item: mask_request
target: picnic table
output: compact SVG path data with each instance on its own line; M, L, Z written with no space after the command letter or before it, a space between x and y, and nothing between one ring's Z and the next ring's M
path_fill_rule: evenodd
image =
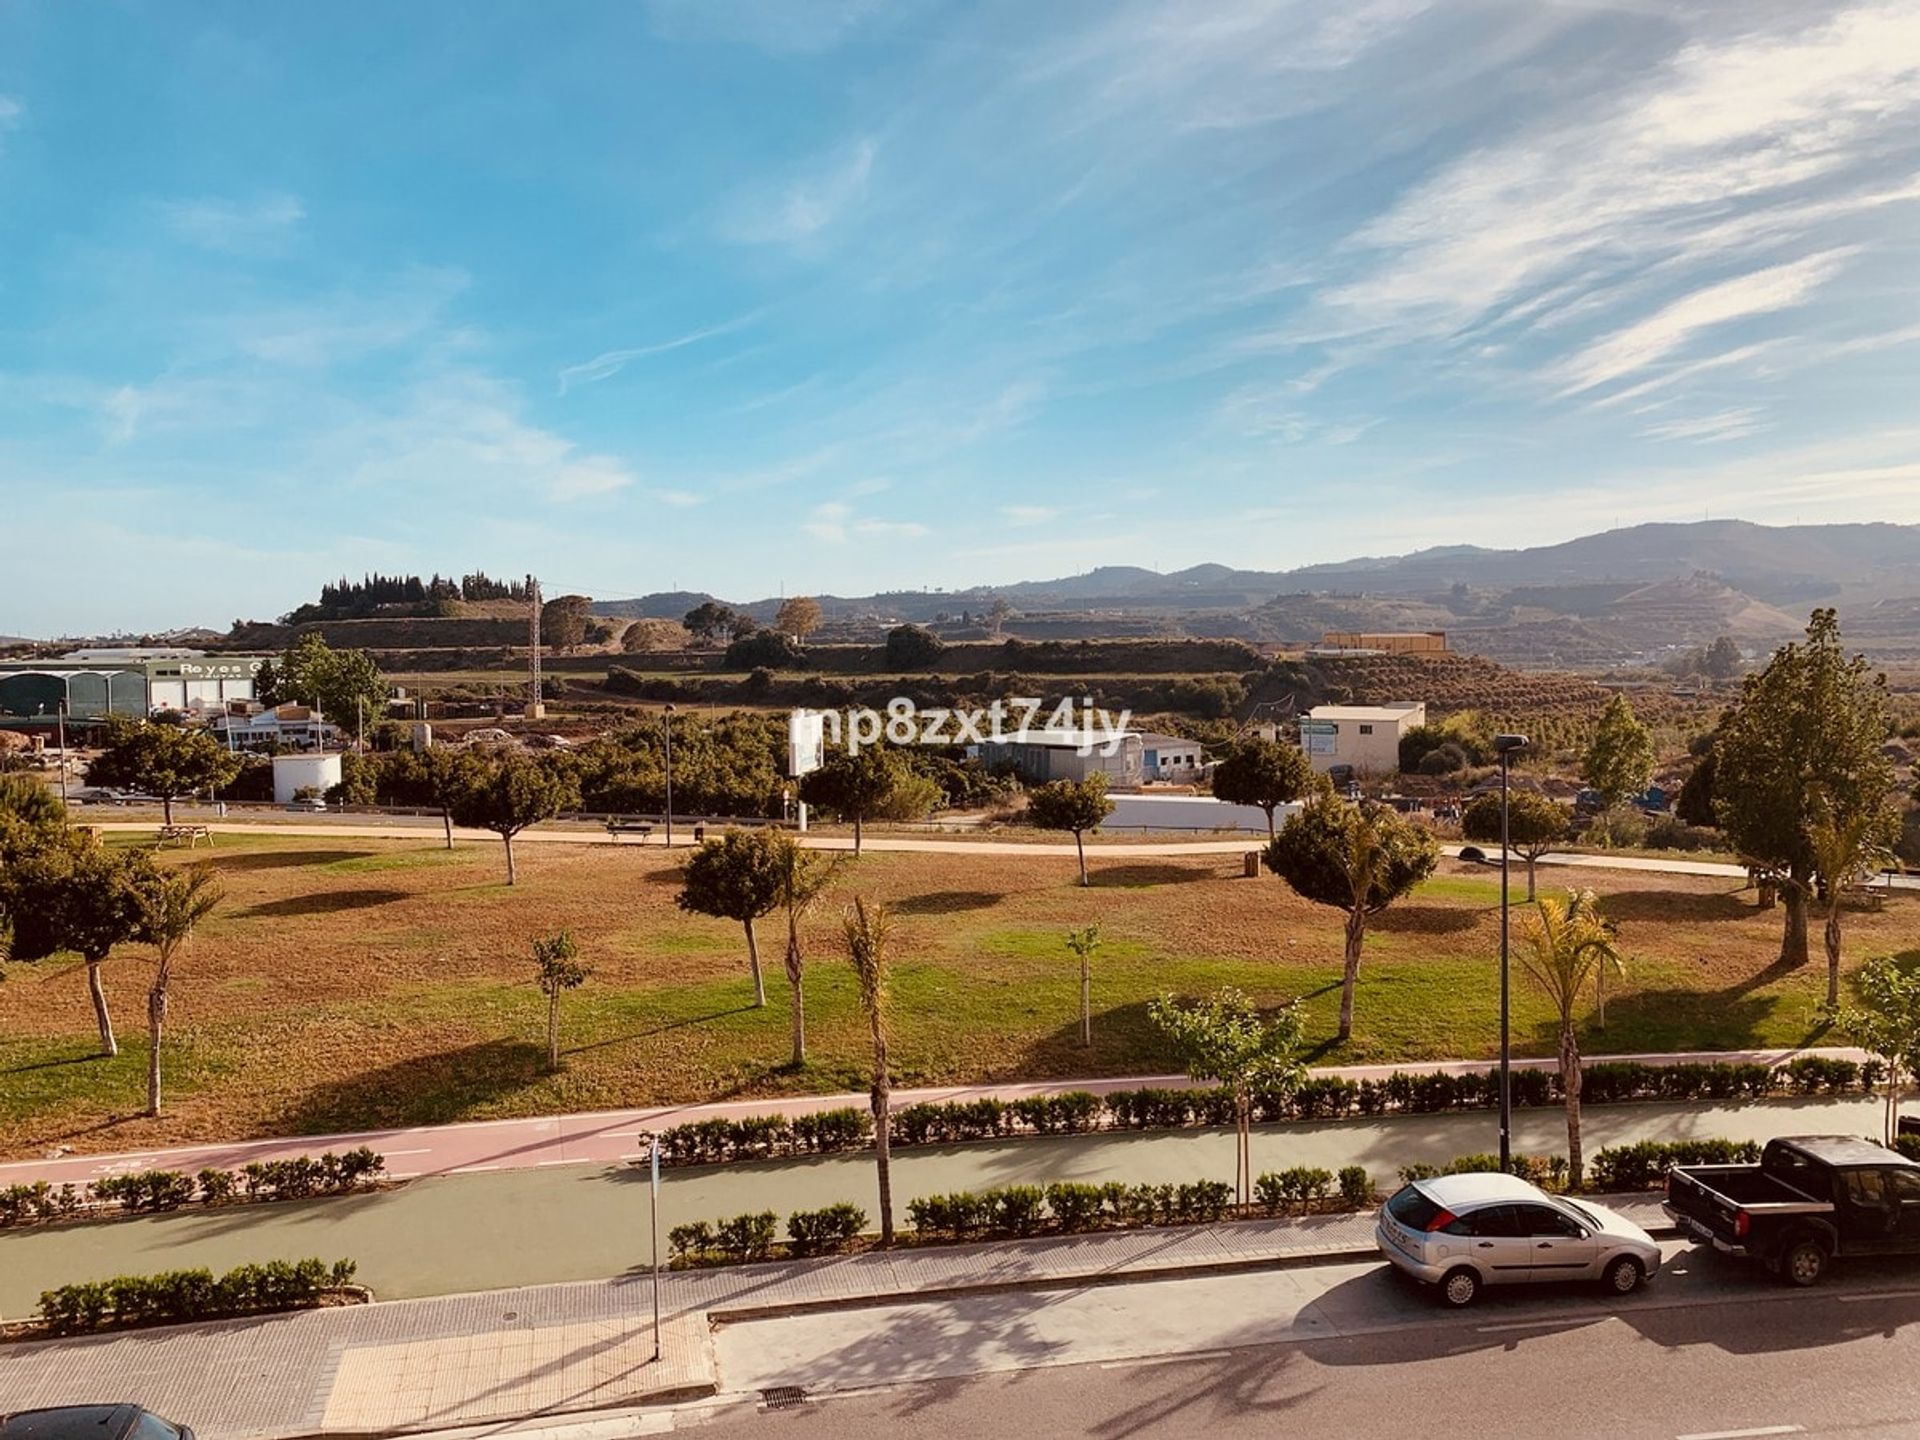
M158 844L162 846L173 844L184 844L190 849L196 847L203 839L210 847L214 844L213 834L208 826L199 824L162 825L158 831Z

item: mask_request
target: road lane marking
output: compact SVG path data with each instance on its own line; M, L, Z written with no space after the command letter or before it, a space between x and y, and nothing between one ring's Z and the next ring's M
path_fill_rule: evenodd
M457 1167L448 1172L452 1174L463 1174L496 1171L502 1168L497 1164L482 1164L461 1167Z
M1804 1427L1796 1424L1724 1430L1709 1432L1696 1432L1676 1436L1676 1440L1749 1440L1753 1437L1766 1437L1804 1433Z
M412 1149L385 1150L382 1155L389 1156L400 1156L426 1154L432 1153L431 1148L418 1148Z
M1833 1297L1844 1303L1855 1303L1898 1298L1909 1298L1920 1296L1920 1287L1907 1289L1874 1291L1864 1293L1844 1294Z

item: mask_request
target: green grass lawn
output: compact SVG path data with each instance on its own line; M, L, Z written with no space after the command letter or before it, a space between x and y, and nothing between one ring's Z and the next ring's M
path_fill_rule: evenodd
M856 892L896 907L892 1056L900 1085L1167 1072L1177 1067L1145 1018L1151 998L1237 986L1265 1005L1301 1000L1315 1059L1323 1063L1494 1057L1497 1052L1497 876L1452 866L1371 923L1350 1043L1333 1045L1341 969L1339 912L1303 903L1274 878L1240 879L1235 856L1146 862L1094 858L1092 888L1078 887L1071 857L874 854L840 863L832 890L804 928L809 1064L788 1068L789 994L778 918L760 926L769 1005L754 1009L741 927L679 912L668 855L635 847L523 846L521 884L504 886L498 845L389 840L224 837L215 857L228 897L181 960L166 1051L169 1115L137 1121L144 1071L142 1003L151 961L137 946L108 962L107 979L125 1047L115 1061L96 1060L81 966L64 960L14 968L0 991L0 1145L8 1156L41 1153L55 1144L94 1149L865 1086L867 1038L839 935L840 913ZM1775 969L1780 913L1760 914L1734 881L1584 871L1618 921L1630 971L1610 1001L1604 1032L1589 1015L1580 1040L1587 1053L1780 1046L1818 1039L1824 968ZM564 1071L546 1073L543 1001L531 982L530 941L565 927L596 973L563 1003ZM1847 961L1914 947L1920 904L1901 896L1881 912L1848 915ZM1078 1044L1078 971L1063 934L1092 921L1103 931L1094 966L1094 1045ZM1515 1041L1519 1054L1552 1054L1551 1014L1516 972ZM208 857L170 851L168 864Z

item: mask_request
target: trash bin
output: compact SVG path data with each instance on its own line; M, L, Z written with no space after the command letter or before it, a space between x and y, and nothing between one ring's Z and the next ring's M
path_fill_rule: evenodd
M693 838L696 843L702 843L704 840L704 825L696 824L693 828Z
M1244 855L1243 864L1245 878L1257 878L1260 870L1260 851L1247 851Z

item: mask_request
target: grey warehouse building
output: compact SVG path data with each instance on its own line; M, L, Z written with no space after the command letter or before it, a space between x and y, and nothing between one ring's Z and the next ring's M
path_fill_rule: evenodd
M253 699L255 674L269 657L256 655L209 655L195 651L135 649L80 650L58 658L0 661L0 716L15 720L54 719L64 709L69 718L94 721L113 713L143 718L162 709L189 712L222 709L228 701Z
M1080 732L1033 730L1022 739L990 740L972 748L989 768L1010 768L1032 783L1044 783L1060 780L1081 781L1096 773L1105 775L1110 788L1137 788L1144 778L1144 748L1140 734L1132 732L1121 734L1114 754L1104 754L1106 735L1097 733L1092 753L1082 753L1085 741Z

